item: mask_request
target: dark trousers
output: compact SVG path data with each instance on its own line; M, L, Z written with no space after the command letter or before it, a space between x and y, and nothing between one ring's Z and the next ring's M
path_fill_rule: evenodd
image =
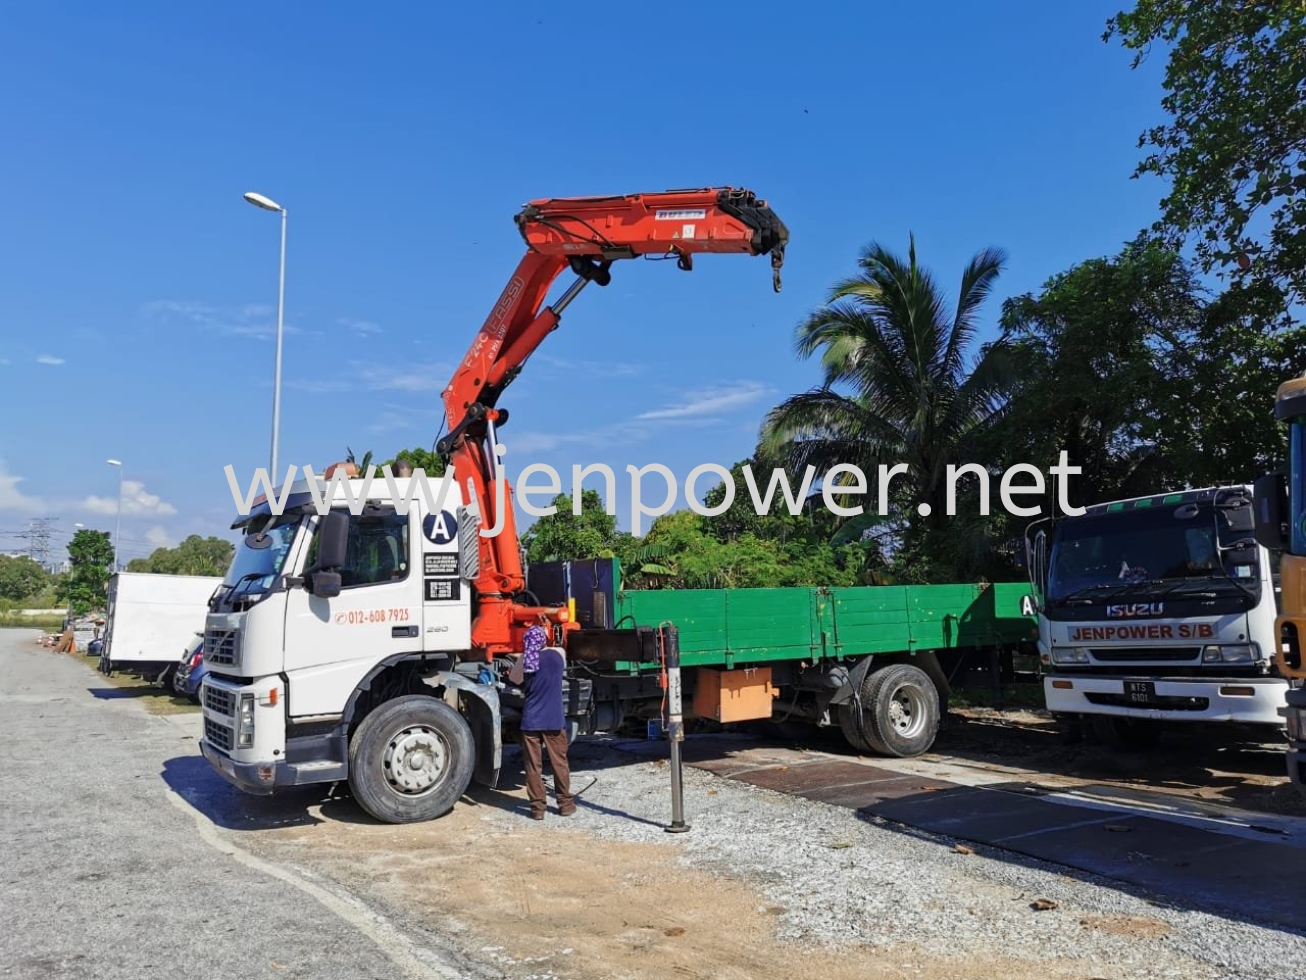
M571 794L569 764L567 756L568 744L567 734L564 729L555 732L521 731L521 743L529 802L533 813L544 813L546 809L545 787L543 781L543 752L547 751L554 778L556 800L560 812L571 812L575 805Z

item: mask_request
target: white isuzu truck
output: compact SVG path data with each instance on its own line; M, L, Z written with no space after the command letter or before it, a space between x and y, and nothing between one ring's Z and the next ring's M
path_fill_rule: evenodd
M1048 518L1030 525L1026 533L1028 564L1035 597L1046 707L1065 722L1088 722L1100 739L1118 746L1142 747L1154 743L1164 724L1226 722L1284 727L1282 711L1287 684L1275 667L1277 591L1270 553L1255 540L1252 487L1219 486L1099 503L1077 515Z

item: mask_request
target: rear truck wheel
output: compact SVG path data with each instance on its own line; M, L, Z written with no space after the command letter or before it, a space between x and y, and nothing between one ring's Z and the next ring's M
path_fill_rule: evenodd
M474 742L470 727L460 714L443 701L427 695L407 695L386 702L369 714L358 727L349 745L349 784L355 798L367 813L382 822L396 824L420 822L435 819L448 813L467 789L473 776L475 761Z
M1162 723L1152 719L1141 719L1119 716L1107 716L1099 715L1093 717L1092 724L1094 733L1103 744L1117 749L1138 750L1150 748L1156 745L1162 733Z
M941 723L941 710L938 692L933 682L925 672L910 664L892 664L866 675L861 684L857 699L844 703L839 714L840 727L849 743L859 751L897 757L912 757L923 753L933 745Z

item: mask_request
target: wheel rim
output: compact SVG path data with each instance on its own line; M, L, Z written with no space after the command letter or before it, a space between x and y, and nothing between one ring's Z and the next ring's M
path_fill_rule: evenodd
M896 734L904 738L913 738L921 734L926 725L927 713L926 701L922 693L913 686L902 686L894 691L889 704L889 725Z
M383 768L387 781L392 789L404 796L415 797L431 792L439 783L447 770L449 754L447 742L439 732L429 726L415 725L400 730L389 741L383 761Z

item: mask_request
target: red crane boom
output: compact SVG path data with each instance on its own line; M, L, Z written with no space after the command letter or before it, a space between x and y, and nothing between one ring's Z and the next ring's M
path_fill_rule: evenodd
M542 619L568 626L567 610L529 605L517 598L525 586L510 490L497 450L496 427L507 420L507 411L497 408L497 400L544 338L558 326L561 313L590 281L607 286L613 261L641 257L676 257L680 269L690 271L694 253L771 254L776 292L789 231L766 203L749 190L725 187L606 197L540 199L529 202L514 218L528 249L442 395L450 432L437 443L437 451L453 466L456 479L479 514L478 528L502 528L496 536L478 536L478 565L473 576L478 605L472 627L472 645L487 658L521 650L520 633L525 627ZM541 308L554 280L569 267L578 277L552 305Z

